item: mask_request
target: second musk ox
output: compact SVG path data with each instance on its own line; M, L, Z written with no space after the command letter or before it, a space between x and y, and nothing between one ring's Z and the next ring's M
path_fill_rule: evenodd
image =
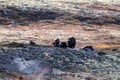
M86 46L81 50L89 51L92 52L90 51L94 51L94 50L93 46Z
M88 53L92 54L94 50L93 46L86 46L83 48L81 49Z

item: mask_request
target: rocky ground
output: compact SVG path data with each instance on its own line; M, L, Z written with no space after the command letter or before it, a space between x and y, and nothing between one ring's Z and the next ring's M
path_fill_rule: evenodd
M119 63L120 43L120 6L118 0L118 4L114 3L116 2L110 3L91 2L64 1L55 0L57 1L47 0L49 1L42 0L34 1L32 0L27 2L23 0L20 1L16 0L12 1L12 0L8 3L4 3L5 7L1 3L0 10L0 41L1 45L0 50L0 68L1 72L0 74L1 80L17 79L30 80L45 80L43 79L52 80L119 80L120 71L119 67L120 67ZM76 37L77 43L75 49L64 49L52 47L52 43L56 38L60 38L61 41L65 41L72 36ZM80 49L87 45L91 45L94 47L95 51L91 54ZM36 41L37 46L32 46L28 45L30 40ZM105 52L108 55L104 56L97 55L99 51ZM22 47L17 44L11 45L12 42L21 43L26 45ZM30 74L34 74L35 78L34 76ZM8 44L10 45L3 45Z
M48 46L29 46L25 44L21 46L22 45L15 47L19 44L17 42L15 46L15 43L13 46L12 44L6 45L0 49L0 71L8 73L11 77L8 79L15 79L30 80L72 80L90 80L88 79L97 80L106 80L112 79L119 80L120 78L119 76L120 74L120 51L114 51L110 52L115 54L111 55L108 53L105 55L101 55L97 54L100 52L88 51L87 51L79 49L65 49ZM1 79L6 80L7 80L7 77L2 77L6 75L7 74L1 74ZM11 47L7 47L10 45L11 45Z

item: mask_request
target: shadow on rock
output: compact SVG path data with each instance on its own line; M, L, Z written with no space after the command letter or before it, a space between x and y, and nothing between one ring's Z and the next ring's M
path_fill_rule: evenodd
M88 16L90 15L82 16L78 15L74 17L76 18L74 19L77 19L81 22L85 22L87 24L102 25L113 24L115 24L120 25L119 21L120 23L120 16L119 18L120 15L112 16L113 17L109 16L106 16L102 15L99 17L94 17L96 16L92 17L94 16Z

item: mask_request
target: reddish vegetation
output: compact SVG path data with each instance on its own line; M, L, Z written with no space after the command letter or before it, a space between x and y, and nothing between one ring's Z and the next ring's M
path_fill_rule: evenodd
M105 26L91 25L87 26L73 25L65 25L62 23L58 22L54 22L54 24L50 24L42 26L40 25L44 23L33 23L28 25L30 26L25 26L11 27L7 26L1 27L0 28L2 31L1 30L0 34L4 34L4 38L7 38L3 41L9 41L9 38L13 38L12 42L13 41L22 42L28 43L29 40L33 40L34 41L38 44L47 45L51 45L54 40L54 39L59 38L63 41L67 41L67 40L70 36L74 36L77 40L77 44L76 48L78 48L82 47L86 45L92 45L96 46L108 45L108 49L110 47L118 47L120 46L119 37L119 30L120 30L118 26L116 25L107 25L107 27ZM7 33L5 32L6 30L7 32ZM14 36L9 36L12 35Z

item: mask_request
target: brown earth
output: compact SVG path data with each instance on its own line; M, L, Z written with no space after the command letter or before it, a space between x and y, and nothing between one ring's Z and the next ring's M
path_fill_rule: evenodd
M120 47L120 30L119 25L106 25L108 26L102 25L103 26L96 25L92 25L82 26L78 24L78 25L65 24L58 21L48 21L51 22L51 23L46 23L46 21L42 22L37 22L30 24L27 26L21 26L13 27L5 25L1 25L0 30L1 30L0 33L1 37L0 37L1 42L17 42L22 43L20 42L27 43L31 40L35 41L37 44L44 45L51 45L55 38L60 38L61 41L67 41L67 40L70 36L74 36L76 38L77 42L76 48L80 48L86 45L92 45L96 48L102 48L116 47ZM50 24L52 23L53 23L54 24Z

